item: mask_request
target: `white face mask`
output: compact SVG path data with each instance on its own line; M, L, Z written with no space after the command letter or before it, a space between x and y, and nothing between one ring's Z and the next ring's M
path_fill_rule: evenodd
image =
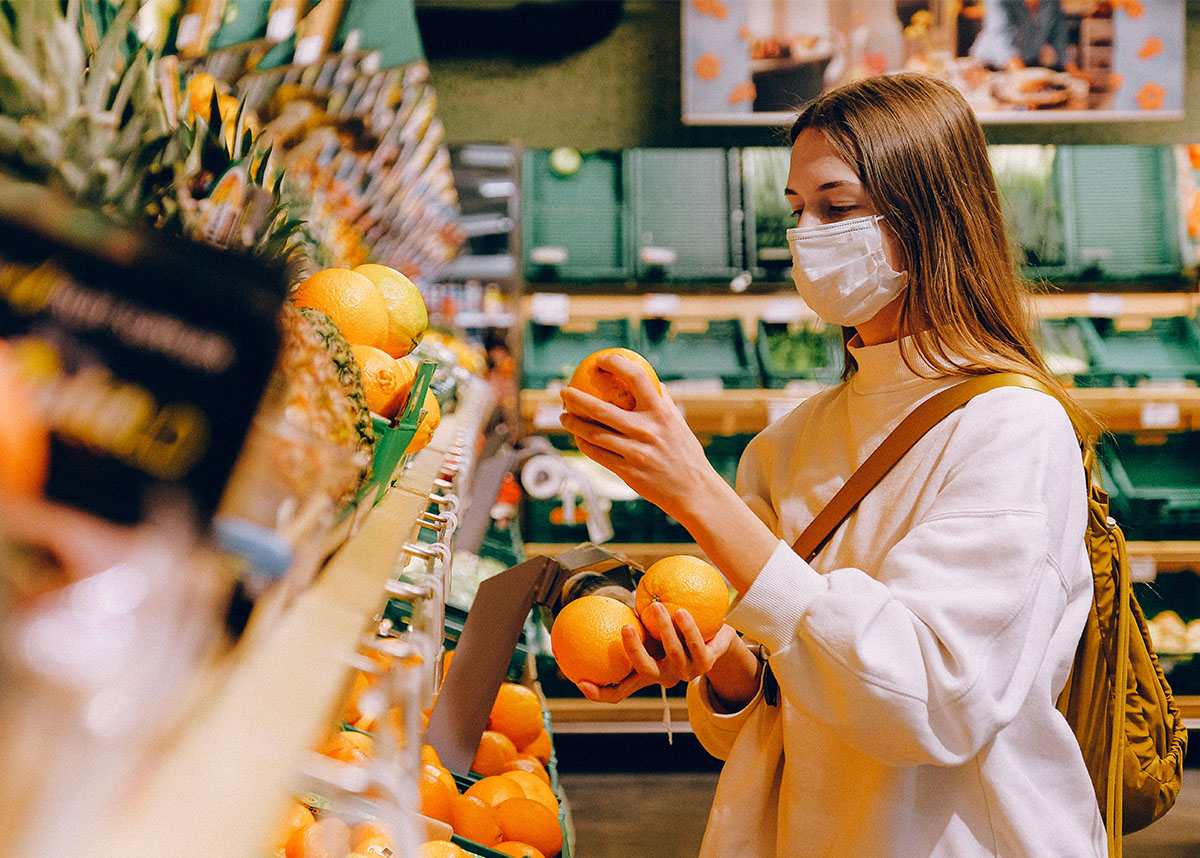
M789 229L786 234L793 260L792 276L799 294L814 312L829 323L852 327L868 321L902 292L907 283L907 273L893 270L885 257L879 216L868 216L819 226Z

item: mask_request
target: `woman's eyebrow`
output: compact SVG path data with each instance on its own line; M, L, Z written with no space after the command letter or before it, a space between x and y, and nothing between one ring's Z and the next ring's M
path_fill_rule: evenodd
M823 184L816 189L819 191L824 191L842 187L858 187L860 183L848 180L835 180ZM793 196L798 195L796 191L790 188L785 188L784 191L785 196Z

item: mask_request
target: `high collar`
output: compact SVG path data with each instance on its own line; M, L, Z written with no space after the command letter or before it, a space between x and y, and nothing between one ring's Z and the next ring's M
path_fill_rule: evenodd
M846 344L857 365L857 369L850 382L851 390L856 393L867 395L898 390L910 386L929 382L944 375L934 369L920 357L912 337L870 346L863 345L857 335ZM906 364L902 355L902 342L904 350L916 371Z

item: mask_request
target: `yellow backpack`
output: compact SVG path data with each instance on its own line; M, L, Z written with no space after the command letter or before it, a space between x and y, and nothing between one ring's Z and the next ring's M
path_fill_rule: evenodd
M1109 514L1107 494L1092 480L1092 460L1085 456L1089 493L1089 517L1086 536L1094 577L1094 597L1069 678L1057 704L1077 737L1105 821L1110 858L1121 858L1122 834L1142 829L1165 814L1174 804L1180 788L1188 732L1154 652L1142 610L1133 593L1124 537L1116 521ZM1054 395L1037 380L1017 373L996 373L968 379L924 401L883 441L801 534L792 548L810 562L865 495L927 431L975 395L1002 386L1023 387ZM770 693L774 691L774 677L768 677Z

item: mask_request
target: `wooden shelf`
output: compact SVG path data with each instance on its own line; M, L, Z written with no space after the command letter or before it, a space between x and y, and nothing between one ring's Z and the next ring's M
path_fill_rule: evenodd
M815 384L805 384L786 390L751 389L745 390L689 390L686 385L671 385L671 396L680 407L693 431L703 435L727 435L758 432L822 388ZM1111 432L1200 430L1200 388L1193 386L1179 387L1147 386L1130 388L1073 388L1072 393L1080 404L1095 413ZM519 407L521 418L532 430L543 433L563 432L558 419L562 409L558 391L521 390Z
M651 733L666 732L667 728L664 718L664 706L661 698L643 697L631 697L614 704L594 702L583 698L547 698L547 706L555 734L578 733ZM682 697L667 697L670 714L670 729L674 732L692 732L687 715L686 700Z
M623 317L634 319L652 315L664 315L683 325L700 325L714 318L740 318L747 334L754 335L759 319L775 321L808 320L816 318L789 284L781 284L778 291L751 294L747 293L704 294L654 293L653 287L643 284L638 294L566 294L570 326L591 327L597 320ZM1200 307L1200 291L1174 292L1059 292L1034 296L1035 313L1044 318L1079 316L1113 317L1121 320L1121 325L1140 326L1151 318L1175 315L1193 315ZM520 301L519 319L537 318L540 298L534 296L553 290L548 288L541 292L531 283Z
M416 518L428 505L429 494L444 462L449 442L457 436L457 412L448 415L432 440L386 494L358 523L356 530L324 566L315 581L267 623L254 623L208 683L211 690L162 749L128 801L112 814L109 831L78 853L87 858L142 858L162 854L163 843L171 843L172 854L189 858L254 858L262 853L263 841L296 786L295 777L309 751L331 725L352 674L349 660L386 600L385 583L393 574L404 544L413 537Z

